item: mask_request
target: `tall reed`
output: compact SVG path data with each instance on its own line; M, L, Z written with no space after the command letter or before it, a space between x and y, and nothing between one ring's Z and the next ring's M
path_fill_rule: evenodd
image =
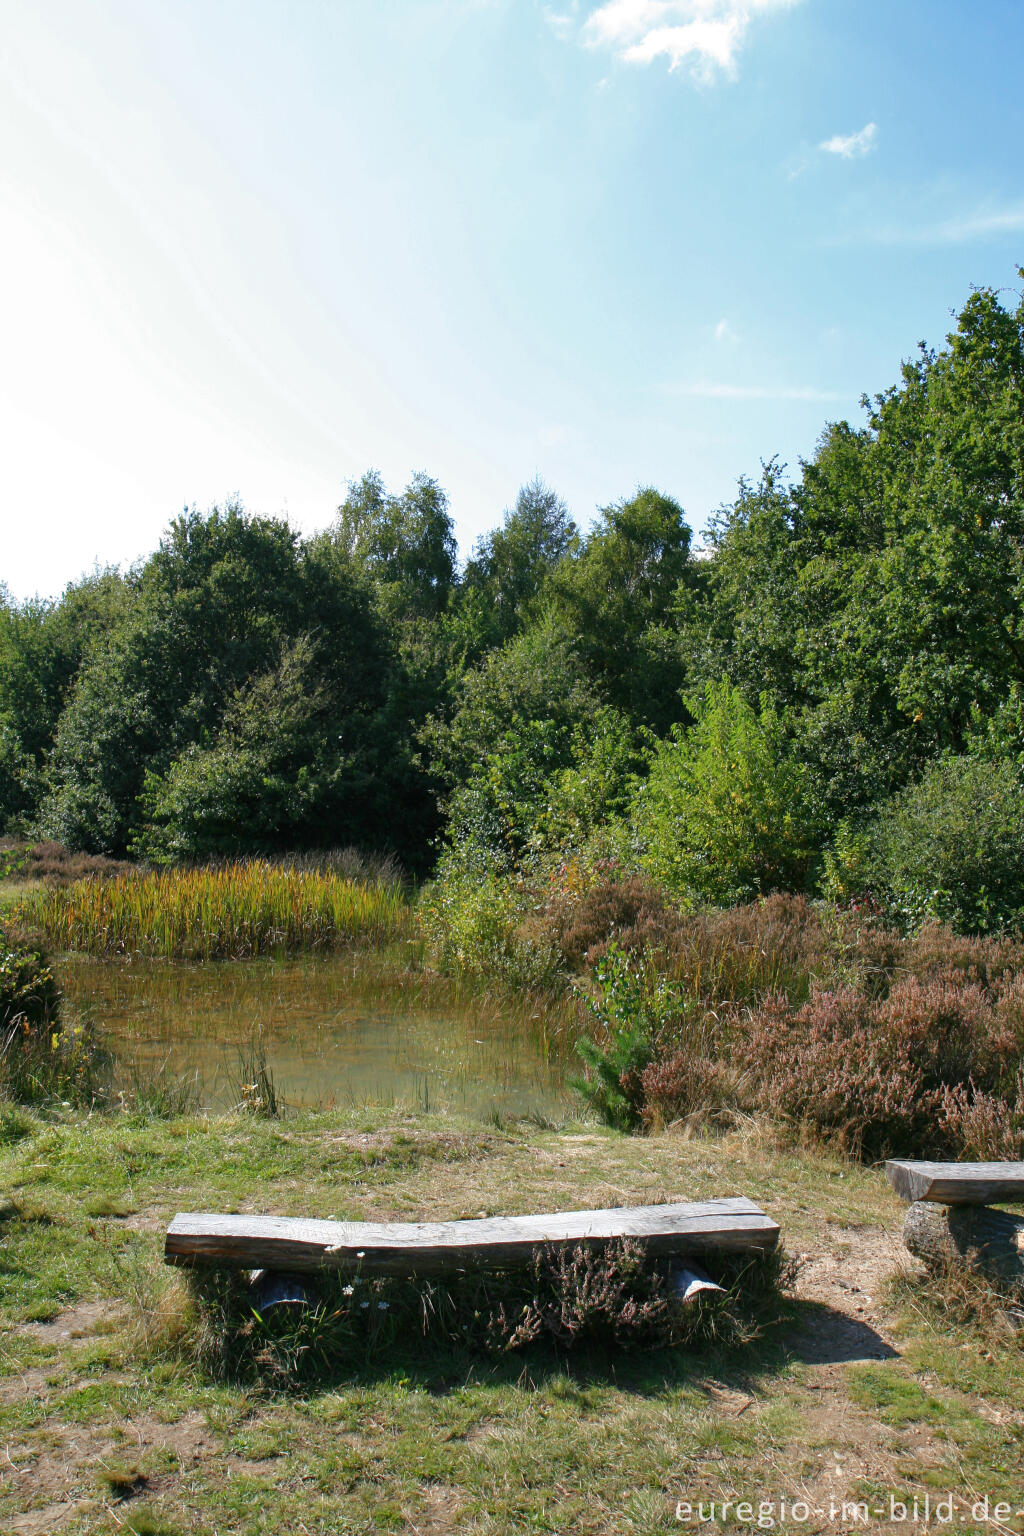
M233 959L259 955L338 950L357 943L383 944L407 932L409 906L399 883L360 883L331 872L287 868L258 859L212 867L140 872L100 880L86 879L41 893L32 903L31 916L55 951L81 951L97 955L134 954L183 959Z

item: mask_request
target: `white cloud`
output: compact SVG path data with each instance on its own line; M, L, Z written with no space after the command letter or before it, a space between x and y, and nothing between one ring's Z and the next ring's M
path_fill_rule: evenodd
M845 159L853 159L863 157L874 148L877 140L878 130L876 122L869 122L863 129L848 135L836 135L822 142L818 147L824 152L840 156Z
M714 333L716 341L720 343L724 343L735 344L738 340L737 334L727 319L723 317L716 325Z
M743 401L841 402L851 400L852 395L809 387L761 385L737 385L704 381L669 385L669 393L683 397Z
M610 47L627 62L648 63L665 56L672 71L688 63L699 79L710 80L718 71L734 74L736 57L755 14L788 9L801 0L607 0L589 15L582 31L589 45Z

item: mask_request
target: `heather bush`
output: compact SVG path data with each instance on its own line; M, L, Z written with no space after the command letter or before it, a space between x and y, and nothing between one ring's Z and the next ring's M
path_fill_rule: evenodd
M1024 942L1009 935L960 935L945 923L930 921L909 937L901 948L900 965L923 981L950 978L972 981L996 993L1011 985L1018 974L1024 974Z
M47 884L60 885L68 884L80 879L130 873L133 866L123 861L111 859L104 855L70 851L60 843L49 841L34 842L6 840L0 843L0 878L29 882L41 881Z
M754 1097L762 1108L840 1142L845 1148L870 1158L888 1155L928 1155L962 1151L963 1110L978 1092L1003 1096L1018 1070L1020 1053L1016 1033L996 1012L991 997L977 984L938 980L924 983L914 976L901 979L883 1000L875 1000L851 988L813 991L809 1001L795 1011L782 995L768 1000L753 1015L746 1044L756 1086ZM948 1097L958 1089L967 1091L968 1099Z
M1024 1076L1019 1074L1012 1097L979 1091L972 1083L944 1089L939 1121L950 1143L960 1157L983 1161L1016 1161L1024 1158Z
M487 1320L486 1338L489 1348L498 1352L515 1350L543 1339L563 1349L640 1347L665 1348L672 1343L678 1307L668 1287L666 1271L648 1265L644 1242L624 1238L598 1253L583 1245L554 1247L536 1253L532 1268L532 1294L519 1305L501 1300Z
M650 1063L641 1074L641 1117L645 1130L656 1131L692 1116L705 1126L720 1112L734 1108L739 1097L736 1073L723 1060L691 1046Z
M612 943L628 954L667 948L683 919L669 908L664 893L644 876L608 869L595 871L596 877L581 889L572 880L572 873L564 863L551 877L551 889L540 916L550 932L568 969L577 974L586 964L592 966L605 955Z

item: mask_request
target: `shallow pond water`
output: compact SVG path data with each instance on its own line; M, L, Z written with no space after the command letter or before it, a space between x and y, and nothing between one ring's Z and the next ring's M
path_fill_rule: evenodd
M405 1103L421 1109L450 1108L481 1114L564 1116L574 1101L565 1081L569 1052L564 1032L550 1014L462 996L443 981L388 963L384 956L358 955L223 962L100 961L69 955L56 966L71 1014L90 1017L114 1056L115 1088L156 1076L169 1083L188 1075L197 1082L200 1104L221 1110L241 1103L245 1056L255 1039L261 1042L278 1096L288 1104L318 1107L350 1103Z

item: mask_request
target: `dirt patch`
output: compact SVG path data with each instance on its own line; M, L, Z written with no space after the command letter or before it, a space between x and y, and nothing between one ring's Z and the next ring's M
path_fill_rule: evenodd
M23 1504L34 1498L48 1500L46 1504L14 1517L10 1529L19 1536L32 1536L56 1529L71 1516L95 1501L95 1494L85 1494L85 1487L94 1487L95 1470L103 1459L113 1454L116 1447L110 1439L86 1426L71 1425L63 1426L55 1425L47 1434L48 1443L39 1451L33 1451L7 1469L4 1481L16 1490Z
M0 1380L0 1404L11 1405L33 1398L42 1398L48 1395L49 1388L46 1373L36 1368L30 1368Z
M898 1236L881 1226L824 1226L819 1245L796 1256L800 1266L794 1292L799 1299L810 1304L795 1343L797 1354L806 1364L822 1366L892 1358L898 1353L889 1334L883 1295L887 1283L897 1275L917 1275L922 1267L909 1255Z
M12 1518L10 1529L13 1536L47 1536L50 1532L58 1530L67 1520L87 1507L90 1501L71 1500L51 1504Z
M507 1432L507 1427L498 1421L490 1420L484 1420L471 1426L463 1436L456 1437L471 1447L480 1447L494 1441L502 1439Z
M250 1459L234 1456L219 1458L217 1465L219 1469L227 1479L242 1477L268 1480L278 1484L281 1477L281 1461L279 1457Z
M164 1233L170 1219L168 1213L158 1213L146 1211L128 1214L122 1217L114 1215L110 1219L116 1220L120 1226L126 1229L144 1233Z
M44 1343L62 1343L91 1336L119 1322L124 1317L124 1309L121 1304L108 1300L79 1303L63 1310L48 1323L27 1322L19 1326L18 1331L26 1336Z
M149 1413L127 1421L122 1428L127 1441L136 1443L141 1451L156 1448L172 1453L182 1465L199 1459L207 1452L216 1448L217 1442L201 1412L191 1411L175 1423L165 1423Z
M459 1517L462 1506L462 1501L457 1491L451 1488L438 1485L425 1485L421 1491L424 1508L407 1517L409 1531L424 1536L453 1531L459 1528Z

